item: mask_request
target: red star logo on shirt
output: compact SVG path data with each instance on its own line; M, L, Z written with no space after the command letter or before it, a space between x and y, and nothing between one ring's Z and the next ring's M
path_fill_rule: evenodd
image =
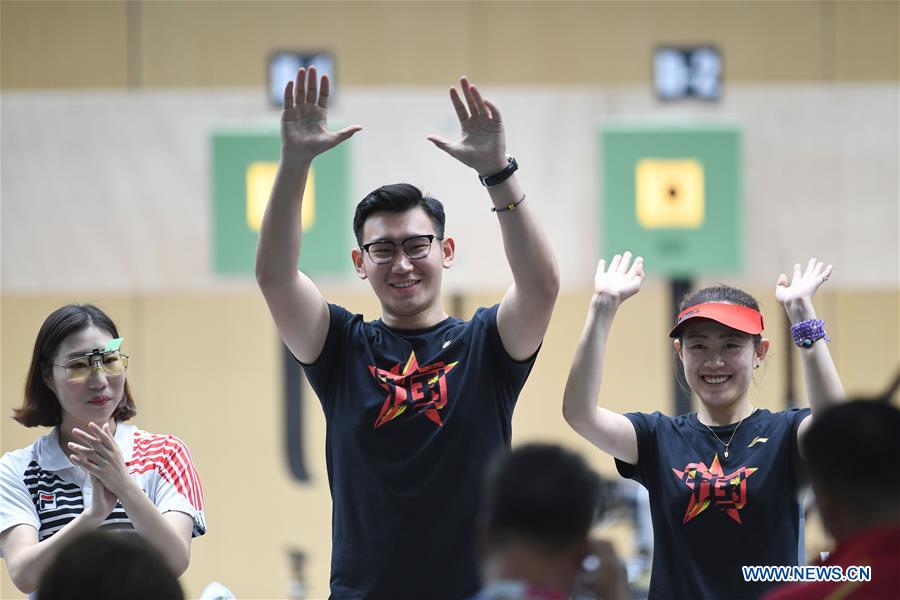
M447 404L447 395L446 374L458 365L458 361L447 364L439 362L419 367L414 351L402 369L400 362L389 370L380 369L371 364L368 368L378 384L388 392L379 415L374 425L376 429L404 413L409 408L431 420L439 426L443 425L439 412Z
M715 506L738 523L742 523L739 512L747 504L747 478L759 469L755 467L742 467L727 475L723 471L717 453L710 468L703 463L691 463L685 466L683 470L672 469L678 479L684 482L693 492L685 514L683 524L696 517L710 506Z

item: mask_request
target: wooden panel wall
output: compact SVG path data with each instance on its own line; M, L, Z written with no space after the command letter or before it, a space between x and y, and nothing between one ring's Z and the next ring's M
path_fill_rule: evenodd
M291 478L286 462L281 394L279 341L260 294L249 293L29 296L2 297L2 345L0 453L27 445L44 432L23 427L9 418L12 408L19 405L34 337L45 316L65 302L91 300L106 309L117 323L132 361L129 376L139 410L136 424L150 431L175 433L188 443L205 489L209 533L193 543L191 567L181 579L190 597L196 597L210 581L220 580L241 598L285 597L289 575L287 547L298 546L309 555L306 569L309 598L327 596L331 505L325 469L323 416L318 402L308 389L303 413L306 457L312 480L303 484ZM672 353L667 333L669 322L667 290L661 282L649 281L641 293L622 306L611 335L601 401L612 410L671 411ZM830 346L849 392L876 392L900 365L900 293L824 290L815 303L833 338ZM616 477L612 460L582 440L562 421L561 395L586 313L591 290L562 294L531 377L520 398L514 418L514 443L537 440L557 442L578 450L605 476ZM757 372L752 402L775 411L784 406L784 354L794 351L779 325L780 315L769 288L748 289L763 303L773 350L765 368ZM329 299L373 318L379 313L373 294L328 291ZM463 314L499 300L502 289L463 298ZM0 568L0 598L21 597L12 585L4 562Z
M892 1L676 2L552 1L518 2L464 1L237 2L219 1L46 1L5 0L0 7L2 23L2 88L174 87L263 86L266 56L275 48L334 51L340 80L350 85L442 85L465 73L486 84L563 84L586 85L648 84L652 49L659 43L714 43L724 53L727 81L898 80L898 3Z

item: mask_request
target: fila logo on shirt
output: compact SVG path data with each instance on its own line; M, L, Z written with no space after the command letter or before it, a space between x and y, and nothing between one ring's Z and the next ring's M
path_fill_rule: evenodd
M39 502L41 511L48 510L53 510L57 508L56 502L55 493L49 492L39 492Z

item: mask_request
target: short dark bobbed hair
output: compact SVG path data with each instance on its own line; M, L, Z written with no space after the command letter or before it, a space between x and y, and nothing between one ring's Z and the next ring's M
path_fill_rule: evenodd
M852 399L833 406L814 417L800 444L814 486L831 495L848 509L862 518L881 514L896 514L900 501L900 471L895 464L900 452L900 409L892 405L890 398L896 388L896 383L892 390L880 397Z
M97 307L91 304L68 304L56 310L46 318L38 333L35 342L25 387L24 401L22 407L14 410L13 419L28 427L43 426L56 426L61 423L62 411L56 395L47 384L46 380L49 376L54 358L60 346L66 338L93 325L107 332L114 338L120 337L117 329L110 317ZM113 416L116 421L125 421L137 415L136 407L126 378L123 397Z
M181 600L185 597L177 578L160 551L151 545L144 536L135 533L98 530L81 534L64 544L57 555L49 564L40 579L38 586L38 595L41 600L61 600L75 598L94 598L100 600L126 597L130 600Z
M417 208L422 208L433 222L437 237L444 238L445 214L443 205L440 201L432 197L424 195L417 187L407 183L398 183L383 186L371 192L357 205L353 221L353 228L358 246L363 244L362 233L365 222L371 215L380 212L402 213Z
M530 443L494 457L485 474L480 520L490 536L490 544L500 547L510 542L523 541L548 552L560 551L586 540L597 513L600 496L600 480L580 456L557 445Z

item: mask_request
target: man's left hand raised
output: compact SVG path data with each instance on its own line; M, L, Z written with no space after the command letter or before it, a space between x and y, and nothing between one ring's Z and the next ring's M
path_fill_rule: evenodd
M426 136L431 142L461 162L477 171L480 176L489 176L503 169L507 163L504 128L500 112L494 104L483 98L477 87L464 76L459 81L462 94L454 87L450 87L450 98L460 123L462 139L455 143L436 135Z

